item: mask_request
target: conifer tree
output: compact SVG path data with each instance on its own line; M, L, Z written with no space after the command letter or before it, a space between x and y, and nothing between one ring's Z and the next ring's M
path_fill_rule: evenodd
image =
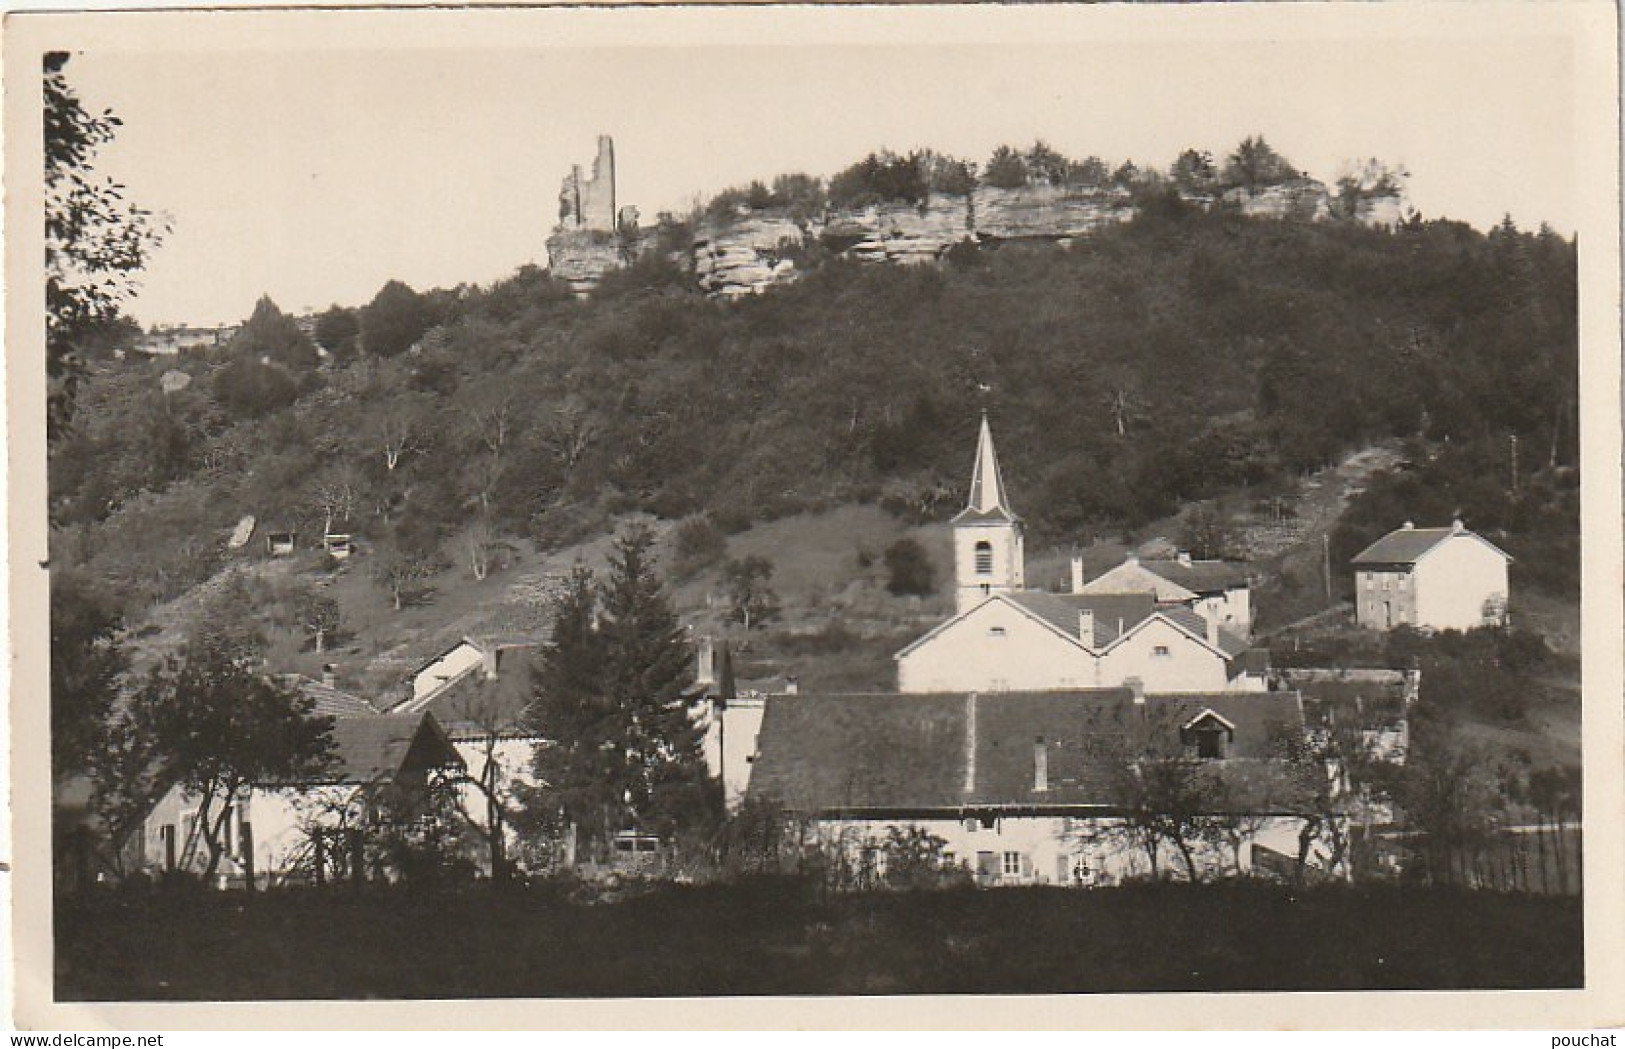
M668 836L707 817L716 793L707 780L701 753L702 736L685 693L692 676L689 645L661 583L652 554L653 536L646 528L633 528L618 539L608 578L601 586L587 570L577 568L556 613L552 637L536 675L532 727L545 741L536 748L535 771L543 786L526 801L534 817L562 819L574 825L585 847L602 846L617 830L633 828Z
M625 716L627 796L629 811L641 828L668 835L702 815L706 779L701 750L701 731L695 723L686 690L694 675L690 646L663 586L653 555L654 536L646 527L636 526L619 538L611 562L610 578L602 590L607 689Z

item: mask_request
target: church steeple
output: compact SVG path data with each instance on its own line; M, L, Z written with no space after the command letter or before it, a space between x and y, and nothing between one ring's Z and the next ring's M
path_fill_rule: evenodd
M955 533L957 609L963 613L995 593L1021 589L1024 585L1024 546L1021 522L1010 507L1000 471L988 420L985 411L982 416L967 505L952 521Z
M987 416L984 411L981 418L978 446L972 476L967 510L984 514L999 511L1012 518L1016 517L1009 507L999 467Z

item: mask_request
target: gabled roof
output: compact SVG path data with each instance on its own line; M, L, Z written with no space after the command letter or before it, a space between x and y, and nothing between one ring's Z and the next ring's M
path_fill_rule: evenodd
M1482 543L1496 553L1510 561L1510 556L1474 532L1453 527L1431 528L1406 527L1394 530L1372 544L1352 559L1352 564L1414 564L1436 548L1447 539L1456 536L1470 537Z
M302 675L294 675L292 682L302 695L313 702L313 714L341 718L378 715L381 711L365 699Z
M1175 624L1207 644L1208 620L1195 611L1185 608L1162 609L1156 614ZM1228 659L1233 658L1247 651L1250 647L1250 642L1221 626L1216 630L1217 648Z
M1005 595L1009 600L1054 626L1075 640L1086 641L1092 648L1102 648L1123 635L1155 612L1155 601L1150 594L1056 594L1043 591L1013 591ZM1084 611L1092 611L1094 615L1094 637L1087 639L1081 637L1080 614Z
M333 723L332 734L335 745L335 761L328 775L321 778L326 782L347 783L369 783L389 780L402 773L439 768L462 768L463 762L433 716L425 713L416 715L382 715L339 719Z
M1218 560L1191 560L1187 563L1176 559L1149 559L1140 561L1141 567L1195 594L1210 594L1250 586L1246 565Z
M451 739L483 738L494 730L499 736L527 735L525 713L533 702L532 671L539 656L526 652L505 662L499 676L493 679L478 673L464 674L422 698L410 697L392 709L392 713L431 713Z
M1121 688L1054 692L822 695L768 697L748 792L802 813L955 813L992 809L1108 810L1122 802L1119 792L1126 757L1153 749L1160 753L1181 753L1180 727L1207 714L1235 727L1226 761L1216 764L1248 784L1253 803L1290 810L1281 797L1264 798L1261 786L1278 764L1273 747L1276 732L1302 730L1300 697L1291 692L1150 694L1137 705L1130 690ZM1035 750L1046 752L1047 790L1035 790Z
M1019 520L1010 508L999 468L988 421L985 412L981 420L977 450L966 509L952 520L956 524L994 520L1013 521Z
M1154 612L1154 601L1147 595L1054 594L1046 591L1022 590L991 594L989 598L941 623L897 652L893 658L901 658L994 602L1005 602L1033 621L1075 643L1082 644L1079 612L1086 609L1095 610L1095 636L1087 643L1094 648L1103 647L1120 637L1119 625L1125 633Z
M1133 634L1152 619L1164 619L1229 660L1249 650L1249 642L1221 626L1217 632L1218 645L1210 645L1207 639L1207 622L1200 614L1185 608L1157 608L1153 596L1145 593L1115 594L1056 594L1045 591L1024 590L993 594L985 601L943 622L895 654L899 659L995 602L1004 602L1043 626L1073 642L1096 651L1107 649ZM1081 636L1081 611L1094 611L1094 636L1086 642Z

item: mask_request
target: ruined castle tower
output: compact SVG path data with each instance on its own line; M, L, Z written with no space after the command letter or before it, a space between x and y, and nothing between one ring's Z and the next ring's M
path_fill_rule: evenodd
M590 177L584 177L582 165L573 165L570 174L564 178L560 193L559 230L590 230L604 232L615 232L617 211L616 200L614 147L611 136L599 135L597 142L597 154L592 164Z
M597 142L597 153L588 176L578 163L563 180L559 196L559 219L546 243L550 269L557 278L566 281L577 296L584 296L596 287L605 272L622 267L635 252L639 238L637 211L632 207L617 207L615 177L614 145L610 136L600 135Z

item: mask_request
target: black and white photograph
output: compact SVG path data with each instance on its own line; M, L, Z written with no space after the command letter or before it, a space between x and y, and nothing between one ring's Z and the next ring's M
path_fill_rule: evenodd
M12 829L19 1025L90 1024L122 1006L555 1001L781 1001L799 1026L844 1026L857 1009L941 1000L933 1027L1010 996L1049 996L1077 1028L1109 1008L1119 1025L1281 1028L1307 992L1335 992L1296 1026L1436 1026L1446 1014L1388 1013L1389 992L1488 992L1458 1024L1543 1006L1583 1023L1619 970L1620 697L1617 28L1612 4L1351 4L274 10L12 13L5 38L12 653ZM1191 991L1176 1014L1143 995Z

